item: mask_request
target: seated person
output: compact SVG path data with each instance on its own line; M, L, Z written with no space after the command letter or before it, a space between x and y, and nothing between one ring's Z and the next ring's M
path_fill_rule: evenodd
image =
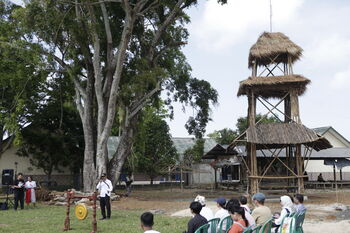
M297 194L294 196L295 210L295 211L300 213L301 212L305 212L306 210L306 208L303 203L304 201L304 196L301 194Z
M281 225L284 218L295 212L294 205L290 197L288 196L281 196L280 201L280 205L281 203L282 208L280 216L276 219L274 219L273 223L273 227L275 227L275 232L277 233L280 226Z
M221 197L216 200L218 209L219 209L215 214L214 218L220 218L220 222L219 222L218 227L218 229L220 225L224 218L229 217L227 216L231 216L230 215L226 209L225 204L226 206L226 199L222 197ZM222 230L226 232L226 226L224 222ZM226 223L226 220L225 221Z
M252 228L256 224L254 219L252 215L246 210L242 207L244 209L245 213L245 219L247 219L248 223L247 227L248 226L252 226ZM239 200L237 198L233 198L229 200L226 206L226 207L229 211L229 207L232 206L241 207L240 204Z
M255 193L257 194L253 195L253 202L256 207L252 212L252 217L254 218L256 225L262 225L272 217L272 213L270 209L264 205L265 199L266 198L264 194L262 193Z
M247 204L247 198L245 196L241 196L240 195L239 200L241 207L242 207L247 211L250 213L251 213L251 211L248 205Z
M233 224L228 232L229 233L241 233L247 228L248 224L248 222L246 218L245 217L245 209L242 207L234 205L229 205L228 210L234 223Z
M146 212L141 215L141 228L143 229L144 233L160 233L160 232L153 230L152 229L152 228L154 224L153 218L153 214L149 212Z
M193 233L199 228L204 225L208 223L207 219L200 215L201 209L202 211L202 206L199 202L195 201L191 203L189 208L190 208L192 215L193 213L193 217L188 223L188 229L186 233Z
M322 173L320 173L317 179L318 182L325 182L325 180L323 178Z
M202 209L200 213L200 215L201 215L207 219L207 221L208 221L214 218L214 215L212 210L208 207L206 207L205 198L204 196L197 195L197 196L194 201L198 202L202 205Z

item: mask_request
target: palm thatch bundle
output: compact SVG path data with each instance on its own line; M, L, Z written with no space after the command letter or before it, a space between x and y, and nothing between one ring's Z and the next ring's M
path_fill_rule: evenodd
M259 66L268 65L274 63L283 63L288 64L288 57L290 58L290 62L293 63L301 57L303 49L297 45L293 42L285 35L279 32L270 33L265 31L258 39L256 43L251 47L249 55L249 69L253 66L254 62Z
M303 144L312 147L318 151L324 149L330 148L332 147L328 140L324 138L319 136L312 130L308 128L301 124L293 123L266 123L248 127L247 134L246 133L247 142L256 144L257 149L267 149L284 147L290 145L294 145Z
M288 75L286 76L279 76L257 77L250 77L247 79L240 82L240 86L237 95L239 96L243 95L247 95L249 90L253 91L255 95L257 95L268 98L272 97L277 98L283 97L290 89L297 90L298 95L302 95L306 90L306 86L312 81L300 75Z

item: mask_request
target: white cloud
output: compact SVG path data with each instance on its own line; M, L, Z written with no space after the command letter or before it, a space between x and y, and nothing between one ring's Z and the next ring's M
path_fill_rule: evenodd
M311 65L322 67L327 67L332 66L343 67L344 65L348 65L348 59L350 56L350 38L348 37L341 36L337 34L334 34L330 36L321 37L317 38L312 42L311 42L309 47L305 49L305 57L310 61Z
M247 33L252 29L257 29L260 31L269 31L270 7L269 0L245 0L243 1L229 0L227 5L219 5L216 0L210 0L205 3L203 15L191 25L191 32L196 44L200 47L210 50L225 50L232 46L240 40L244 40ZM295 18L297 10L302 4L304 0L272 0L273 10L273 28L279 25L283 25Z
M331 82L331 87L338 90L349 90L350 88L350 67L349 65L348 69L340 72L337 72L334 76L334 77Z

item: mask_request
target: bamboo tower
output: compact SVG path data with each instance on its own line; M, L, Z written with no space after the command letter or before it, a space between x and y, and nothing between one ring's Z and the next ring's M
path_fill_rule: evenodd
M303 180L305 171L304 160L309 158L313 149L317 151L331 147L330 143L325 139L303 125L300 118L299 105L299 96L305 92L310 80L302 76L293 73L293 66L294 62L300 59L303 50L286 36L279 32L270 33L264 32L250 49L248 65L252 72L249 78L240 82L238 96L247 96L248 100L248 129L231 144L231 147L242 141L246 142L246 149L247 155L245 163L248 172L249 192L252 194L259 192L259 185L263 179L276 180L288 180L288 185L293 181L297 183L298 193L304 193L304 184ZM274 115L280 121L277 123L264 123L256 121L256 110L257 103L261 104L268 110L264 117L270 114ZM264 152L269 151L271 155L269 163L264 167L258 167L257 158L257 150ZM276 162L283 164L287 172L284 174L266 175ZM272 104L270 99L278 99L278 104ZM284 153L287 160L283 161L279 156ZM273 112L277 112L284 117L282 119ZM283 110L279 110L279 106L284 104Z

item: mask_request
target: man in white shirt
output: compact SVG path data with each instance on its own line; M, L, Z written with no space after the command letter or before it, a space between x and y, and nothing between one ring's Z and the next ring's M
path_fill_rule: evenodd
M208 207L206 207L205 198L204 196L197 195L194 201L198 202L202 205L202 209L200 213L200 215L201 215L209 221L214 218L214 215L212 210Z
M149 212L146 212L142 214L140 218L141 220L141 228L143 229L144 233L161 233L152 229L152 228L154 224L153 218L153 214Z
M106 219L106 213L105 209L107 209L107 219L109 219L111 215L111 211L110 198L113 187L111 182L107 177L105 173L102 173L101 178L98 184L97 185L96 189L98 189L100 193L100 203L102 218L99 220L103 220Z

